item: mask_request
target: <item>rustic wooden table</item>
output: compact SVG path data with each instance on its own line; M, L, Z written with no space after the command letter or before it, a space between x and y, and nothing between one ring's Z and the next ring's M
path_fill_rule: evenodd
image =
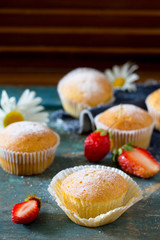
M56 123L50 122L49 126L60 134L61 139L61 143L58 149L55 160L49 169L40 175L26 177L11 175L5 172L0 167L0 239L14 239L18 240L35 239L66 239L64 240L79 239L106 239L110 240L131 239L137 239L144 240L151 239L156 240L160 238L160 174L158 174L153 178L146 180L134 177L133 178L139 185L143 191L144 195L143 199L128 210L117 220L111 224L95 228L88 228L77 225L71 221L57 205L53 199L47 191L48 185L54 175L63 169L77 165L85 165L90 163L84 158L83 151L83 147L85 136L79 136L74 134L70 134L66 132L60 127ZM17 225L12 223L11 218L11 212L13 205L18 202L23 201L26 195L35 193L42 198L42 207L38 219L34 222L28 225ZM43 98L43 102L50 114L54 110L59 109L61 105L54 87L31 87L37 91L37 94ZM159 133L154 131L154 144L152 139L151 145L149 149L156 158L160 161L160 152L154 152L154 145L158 144ZM10 87L4 87L8 92L10 96L13 95L19 96L23 89L24 88ZM100 164L108 166L112 166L110 156L107 156Z

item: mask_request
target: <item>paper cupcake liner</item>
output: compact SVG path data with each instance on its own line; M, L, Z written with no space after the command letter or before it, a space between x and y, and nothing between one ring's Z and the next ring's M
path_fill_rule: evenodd
M63 205L67 208L75 212L80 218L84 218L88 219L90 218L94 218L99 215L105 212L107 212L114 209L122 206L124 201L124 198L126 193L122 194L122 196L116 199L105 202L93 203L89 202L91 201L87 201L80 199L76 199L76 202L75 199L71 197L68 200L68 195L65 195L64 192L62 196L63 200Z
M70 114L72 116L76 118L79 118L82 111L83 110L91 108L92 107L87 104L81 103L77 103L76 101L67 99L62 93L61 94L60 87L61 83L59 83L57 88L60 99L63 106L64 110ZM113 96L112 98L105 102L98 104L97 106L105 105L106 104L110 104L114 102L115 101L115 97Z
M67 215L72 221L80 225L86 226L89 227L96 227L113 222L114 221L120 217L125 211L137 202L142 199L142 194L141 190L135 181L131 180L133 179L119 169L98 165L88 165L82 166L84 165L80 166L76 166L72 168L68 168L60 172L54 177L49 185L48 189L49 193L53 196L58 205ZM127 192L124 198L123 205L123 206L114 209L109 211L104 214L101 214L94 218L90 218L88 219L84 218L80 218L76 213L66 208L64 203L62 194L61 193L61 184L62 182L68 175L85 168L91 168L106 169L119 174L127 181L129 187Z
M60 142L60 138L59 135L54 132L57 137L57 144L52 147L42 151L28 153L24 152L25 153L21 152L10 151L0 147L0 164L3 169L7 172L17 175L30 175L37 174L41 173L50 166L53 161L55 156L56 150Z
M149 105L148 101L148 97L147 96L146 103L145 101L148 111L155 121L155 129L159 130L160 132L160 112L158 111L153 107Z
M113 137L112 148L112 150L116 149L127 143L131 142L136 146L141 147L146 149L149 146L152 134L154 127L155 122L153 120L153 123L149 126L148 127L134 130L122 130L109 128L108 126L100 122L99 121L99 116L102 114L100 114L95 117L95 124L97 129L101 128L107 130L112 133Z

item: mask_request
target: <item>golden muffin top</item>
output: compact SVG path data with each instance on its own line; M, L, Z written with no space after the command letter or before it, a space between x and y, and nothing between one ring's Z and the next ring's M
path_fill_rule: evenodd
M160 89L158 89L156 90L148 96L147 101L148 104L153 107L157 110L160 111Z
M54 146L58 141L58 137L52 130L45 126L39 123L35 122L23 121L19 121L21 122L16 122L9 125L0 132L0 147L1 147L7 150L18 152L27 152L27 153L31 152L35 152L44 150Z
M112 86L110 82L108 80L103 73L94 69L88 68L79 68L70 72L65 76L63 77L59 83L58 88L59 93L61 94L68 99L71 100L75 101L75 102L87 105L91 107L98 106L96 105L102 104L108 101L112 98L113 92Z
M112 200L122 196L122 194L127 192L128 188L128 185L126 181L120 174L110 171L106 169L101 169L87 168L73 173L65 178L61 185L62 194L63 193L74 198L82 199L86 201L99 202Z
M128 104L124 104L122 105L118 105L110 108L101 114L99 115L98 120L100 122L107 126L115 129L124 130L134 130L144 128L150 126L153 122L153 120L149 113L141 108L134 105Z

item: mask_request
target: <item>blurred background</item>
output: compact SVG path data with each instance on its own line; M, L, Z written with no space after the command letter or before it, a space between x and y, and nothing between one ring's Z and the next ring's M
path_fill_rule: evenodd
M56 85L60 78L70 70L79 67L92 67L103 71L107 68L111 68L115 64L121 65L128 61L139 65L138 73L140 76L140 81L144 81L147 79L153 79L160 80L160 0L147 1L143 0L138 1L120 0L113 0L109 1L103 0L99 1L95 0L82 0L80 1L70 0L5 0L0 2L0 84L37 85Z

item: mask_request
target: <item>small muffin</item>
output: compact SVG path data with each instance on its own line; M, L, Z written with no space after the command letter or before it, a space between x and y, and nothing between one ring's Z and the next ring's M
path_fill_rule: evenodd
M151 115L155 120L155 128L160 131L160 89L158 89L156 90L147 97L146 102L147 107L149 112Z
M58 92L63 106L66 112L67 112L71 115L77 118L80 116L80 112L85 109L98 106L99 105L108 104L114 101L113 93L113 89L111 84L103 73L94 69L88 68L79 68L70 72L65 76L61 79L58 85Z
M9 125L0 132L0 164L3 169L8 172L13 174L20 175L27 175L38 174L42 172L51 165L54 159L56 150L60 140L58 134L53 131L47 127L37 122L21 121L22 122L17 122Z
M110 108L104 112L96 116L95 121L96 127L99 128L103 128L108 130L113 133L112 150L116 149L129 142L131 142L135 145L143 148L147 148L149 145L154 126L154 121L151 115L146 111L134 105L128 104L124 104L122 105L118 105Z
M67 215L72 221L78 224L89 227L96 227L104 225L112 222L119 218L126 210L132 206L142 198L142 193L139 187L134 180L122 171L115 168L108 167L100 165L83 165L81 166L76 166L72 168L68 168L61 171L54 176L48 187L48 192L52 195L59 206Z
M71 210L76 213L79 217L88 219L90 218L94 218L99 215L107 212L115 208L122 207L124 198L128 189L128 185L126 181L122 176L115 172L110 171L105 169L101 169L85 168L87 169L80 170L72 174L65 178L61 185L61 190L63 198L64 204L66 208Z

